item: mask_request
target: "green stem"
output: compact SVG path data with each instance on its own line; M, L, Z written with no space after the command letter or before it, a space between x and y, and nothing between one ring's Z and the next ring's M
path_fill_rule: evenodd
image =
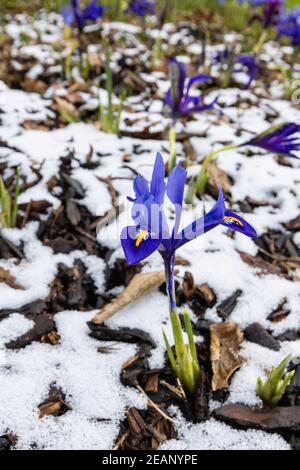
M161 48L162 40L160 32L159 32L155 40L154 47L153 45L152 62L152 67L154 67L160 64L161 60Z
M12 208L11 223L11 227L14 228L16 227L17 221L18 204L18 200L20 192L20 167L18 167L16 171L16 179L14 196Z
M105 57L105 62L106 84L106 88L108 95L108 118L111 126L113 123L114 118L113 111L113 90L112 73L110 65L110 56L109 45L107 39L104 39L103 43L104 47Z
M258 54L261 50L268 37L268 32L267 30L263 30L259 39L253 48L253 52L254 54Z
M208 176L208 167L209 165L214 159L217 155L223 152L235 149L239 147L241 145L237 144L234 144L226 146L220 148L220 149L213 151L206 156L202 165L202 167L196 181L196 191L198 194L202 194L205 190L207 182Z
M181 363L185 353L185 347L183 335L182 328L179 316L177 310L173 310L170 314L171 321L173 332L175 347L176 354L179 365Z
M184 319L186 331L188 336L190 352L193 360L193 366L194 374L196 378L197 381L198 379L200 374L200 370L198 360L196 346L195 344L193 330L189 314L187 309L185 309L184 314Z
M169 343L165 330L163 330L163 336L165 343L168 355L171 365L174 370L178 375L178 368L175 357L173 353L172 349Z
M171 127L169 131L169 141L170 153L170 157L168 163L168 172L169 174L176 165L177 156L176 151L176 135L175 131L173 127Z
M194 177L192 177L188 185L188 187L185 198L185 203L189 205L190 205L194 204L194 200L196 195L196 178Z

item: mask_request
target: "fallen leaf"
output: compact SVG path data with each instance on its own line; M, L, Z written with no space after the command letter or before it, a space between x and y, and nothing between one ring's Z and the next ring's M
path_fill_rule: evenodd
M7 270L1 267L0 268L0 282L4 282L6 284L10 287L17 290L24 290L24 287L17 283L13 275Z
M47 85L41 80L39 80L33 79L27 76L22 84L22 85L27 92L33 92L38 93L42 95L44 94L47 88Z
M62 98L58 96L55 96L55 103L54 108L58 111L66 113L69 116L75 120L78 118L78 112L75 106L71 103L65 99Z
M115 299L110 303L105 306L91 321L96 324L101 324L111 317L126 306L132 303L145 295L151 291L156 289L162 285L165 280L165 274L163 270L158 272L154 272L142 273L135 275L127 287L122 293L122 294Z
M233 323L222 323L218 324L214 324L210 326L211 342L210 350L211 354L211 360L213 373L212 386L213 391L225 388L227 388L229 379L236 370L241 366L244 361L244 359L239 356L240 343L241 344L243 340L243 334L237 324Z
M207 169L208 173L207 191L214 197L218 198L218 186L221 185L225 193L231 193L231 183L229 178L227 174L217 166L216 162L213 161L209 164Z
M44 125L28 119L28 120L23 121L23 125L24 129L28 130L32 130L47 131L49 130L47 126Z

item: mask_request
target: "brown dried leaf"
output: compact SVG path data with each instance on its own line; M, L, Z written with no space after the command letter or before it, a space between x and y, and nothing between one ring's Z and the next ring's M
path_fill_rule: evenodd
M122 293L122 294L107 305L93 318L92 322L96 324L101 324L111 317L126 306L132 303L145 295L151 291L157 289L165 280L165 274L163 270L158 272L154 272L142 273L135 275L127 287Z
M215 163L214 161L209 164L208 169L208 178L207 189L209 193L210 194L214 197L218 197L218 185L221 185L225 193L230 193L231 191L231 186L232 186L229 178L227 174L217 166L216 161Z
M47 85L41 80L39 80L33 79L27 76L22 84L25 91L29 92L33 92L38 93L42 95L44 94L47 88Z
M34 121L29 120L25 120L23 123L23 125L24 129L29 130L34 130L47 131L49 130L48 127L42 124L38 123Z
M55 104L55 109L59 111L63 111L68 115L73 118L76 119L78 118L78 112L76 108L73 104L62 98L58 96L55 96L55 100L56 106Z
M14 289L20 290L24 290L24 287L17 283L13 275L7 270L1 267L0 268L0 282L4 282L6 284L10 287Z
M211 360L213 373L212 386L213 391L228 387L228 382L233 373L241 366L244 361L244 359L239 356L240 343L241 344L243 340L243 334L236 323L223 323L219 324L210 325L211 343L210 349L211 355Z

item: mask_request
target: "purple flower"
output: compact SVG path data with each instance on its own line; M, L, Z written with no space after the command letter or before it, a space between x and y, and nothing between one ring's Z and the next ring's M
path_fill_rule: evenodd
M243 4L247 3L254 8L259 7L263 7L263 11L262 14L258 13L255 13L252 18L252 22L256 20L263 22L264 27L275 26L277 25L279 18L280 12L284 4L284 0L239 0L239 4ZM222 1L222 5L226 2Z
M171 86L166 95L165 104L170 110L173 117L183 116L195 112L213 109L218 99L218 97L214 99L211 103L205 104L203 100L203 95L195 96L190 93L193 85L205 83L211 80L210 76L206 74L200 74L188 79L186 77L186 66L183 64L178 62L176 58L171 58L169 66L169 71Z
M240 54L236 56L235 55L234 51L230 51L227 47L222 51L217 52L214 58L215 62L232 68L232 74L236 73L240 71L240 69L237 69L236 65L241 65L246 68L249 76L249 80L247 84L246 83L246 88L249 88L254 80L256 79L260 71L260 68L256 62L255 56L251 54Z
M277 24L277 29L280 35L289 37L293 46L300 46L300 6L290 11L283 11L280 16L278 26Z
M107 8L98 4L97 0L91 0L89 4L83 9L80 9L78 0L71 0L71 9L67 6L63 7L62 13L64 20L67 25L72 26L76 24L80 32L88 21L92 21L95 22L99 18L103 16L104 12Z
M263 25L266 27L272 26L276 26L278 22L281 9L283 2L282 0L269 0L266 5L263 11Z
M121 241L127 262L133 264L142 261L158 250L164 260L168 285L168 291L171 302L171 310L175 309L175 302L172 291L175 254L176 250L197 237L221 225L240 232L249 237L256 237L256 232L246 221L236 214L225 209L224 198L221 187L219 187L219 196L217 202L210 212L183 229L179 230L182 212L184 191L187 174L180 163L173 169L166 185L164 180L165 176L165 166L161 156L158 152L156 159L150 187L144 177L138 176L134 182L135 199L130 199L133 203L132 216L134 225L123 228L121 235ZM165 193L175 207L175 223L170 232L164 211L164 205Z
M155 12L155 3L154 1L140 0L131 0L128 5L126 12L130 11L142 18L143 18L148 14L154 14Z
M249 80L245 88L249 88L254 80L256 79L260 71L260 67L257 65L256 60L254 55L250 54L242 54L237 56L237 62L242 65L246 67L249 76Z
M300 125L293 123L286 123L275 126L260 134L243 145L247 145L259 147L264 149L270 152L277 154L285 155L291 157L297 158L299 157L292 152L300 151L300 137L294 136L294 134L300 132Z

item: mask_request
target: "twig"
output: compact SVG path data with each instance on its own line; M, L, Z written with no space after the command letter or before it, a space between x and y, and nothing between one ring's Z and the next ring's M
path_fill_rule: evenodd
M115 451L119 449L124 443L128 436L129 436L130 432L128 429L119 439L116 444L113 448L112 450Z
M167 420L173 423L174 424L176 424L176 422L160 409L158 405L153 402L148 396L145 391L144 391L140 385L137 385L136 387L147 399L150 406L151 406L160 414Z
M180 398L181 398L185 399L186 397L181 386L180 389L179 389L173 386L164 380L160 380L160 384L166 387L167 388L173 393Z

